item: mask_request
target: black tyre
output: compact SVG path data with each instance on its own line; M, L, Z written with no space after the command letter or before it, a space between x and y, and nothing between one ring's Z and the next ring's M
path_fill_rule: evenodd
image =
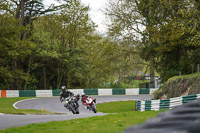
M76 114L77 113L75 109L73 109L72 112L74 114Z
M91 105L91 108L94 113L97 113L97 111L94 105Z
M69 109L70 112L71 110L73 114L76 114L76 111L74 107L70 104Z
M79 114L79 111L76 111L76 114Z
M79 109L77 107L75 110L77 115L78 113L79 115Z

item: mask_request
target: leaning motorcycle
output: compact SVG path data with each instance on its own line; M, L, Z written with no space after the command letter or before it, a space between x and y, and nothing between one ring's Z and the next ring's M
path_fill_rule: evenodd
M96 104L96 99L93 98L89 96L88 97L84 97L82 103L84 105L88 108L86 109L90 109L88 110L95 112L93 113L97 113Z
M80 95L74 95L70 97L65 99L65 104L67 104L67 107L66 108L74 114L79 114L79 106L78 102L80 98Z

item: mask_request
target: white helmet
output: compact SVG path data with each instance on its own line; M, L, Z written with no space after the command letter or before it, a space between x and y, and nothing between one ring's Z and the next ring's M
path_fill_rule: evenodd
M85 93L81 93L83 94L80 96L84 97L85 95Z
M62 88L61 86L62 90L66 89L66 86L62 86Z

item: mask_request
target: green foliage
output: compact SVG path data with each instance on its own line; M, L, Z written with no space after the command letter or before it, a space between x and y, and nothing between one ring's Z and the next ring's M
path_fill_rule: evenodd
M168 81L171 81L175 79L181 79L188 78L192 78L198 76L199 78L200 74L200 73L195 73L193 74L185 75L179 76L175 76L168 79Z
M112 83L110 87L111 88L139 88L139 84L142 83L149 82L149 80L133 80L131 81L127 80L124 80L120 81L116 83Z
M160 25L157 28L154 32L154 37L155 41L159 42L159 45L155 49L157 53L157 61L156 65L157 69L161 76L164 82L165 81L172 76L179 75L180 71L184 76L185 74L189 74L196 71L197 66L200 62L196 59L199 58L199 43L197 40L193 43L194 36L198 36L198 31L200 31L196 29L200 28L196 22L196 21L200 21L198 17L195 17L197 12L199 12L198 5L194 0L188 1L187 0L181 1L171 2L173 1L167 1L163 0L161 3L162 7L167 13L165 17L161 19ZM194 7L192 6L195 5Z
M161 77L162 81L167 81L168 78L181 74L189 74L197 71L197 65L200 64L200 50L199 43L200 31L199 16L200 10L199 2L195 0L178 0L174 1L162 0L116 0L109 1L108 6L104 12L109 18L108 25L109 32L107 37L95 33L95 25L90 18L88 13L89 7L82 4L80 0L75 0L63 1L60 6L51 5L50 7L44 8L41 0L29 1L22 1L25 7L21 6L15 1L6 1L0 0L0 87L6 89L45 89L60 88L61 85L65 85L69 88L97 88L104 87L104 83L113 83L112 79L113 75L119 79L129 76L136 75L138 71L150 71L151 81L154 76L154 67ZM126 88L130 86L125 82L115 86Z
M63 1L61 6L52 5L46 9L41 8L44 6L41 0L37 0L35 1L25 1L21 4L27 5L24 8L16 3L11 1L0 1L0 4L4 6L0 9L2 13L0 17L1 30L0 49L1 54L0 57L0 74L1 72L0 81L0 87L6 89L51 89L60 88L61 85L65 85L69 88L93 88L104 87L103 83L108 82L109 77L114 73L123 67L123 69L127 69L126 65L131 63L123 64L127 62L127 56L117 52L121 49L117 44L112 42L110 39L94 33L96 25L91 20L88 14L89 7L84 5L78 0ZM58 9L61 10L57 12L52 12ZM44 14L48 12L48 15Z
M20 34L28 30L27 27L23 27L18 25L19 21L8 14L1 14L0 17L0 33L1 31L0 38L0 53L1 51L0 60L0 66L1 70L0 71L1 75L0 80L1 80L0 87L5 88L10 88L11 85L14 79L20 80L24 80L28 75L26 74L22 68L17 67L17 64L18 66L21 61L21 63L25 62L26 57L31 55L33 47L34 49L34 44L29 41L28 39L20 40L19 41Z
M104 13L107 17L108 33L109 37L117 43L119 47L117 50L117 52L113 54L113 56L112 60L115 64L115 74L117 74L119 78L119 79L123 77L134 75L139 71L143 71L144 65L148 65L141 58L138 54L142 51L139 49L141 46L141 40L139 39L143 32L139 27L144 26L144 21L140 14L138 13L137 12L137 7L135 1L135 0L131 1L127 0L122 1L120 0L110 0L105 10L104 9Z

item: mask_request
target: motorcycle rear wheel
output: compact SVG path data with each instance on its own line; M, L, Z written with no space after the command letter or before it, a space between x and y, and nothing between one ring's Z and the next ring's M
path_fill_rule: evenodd
M76 110L76 114L79 114L79 110Z

